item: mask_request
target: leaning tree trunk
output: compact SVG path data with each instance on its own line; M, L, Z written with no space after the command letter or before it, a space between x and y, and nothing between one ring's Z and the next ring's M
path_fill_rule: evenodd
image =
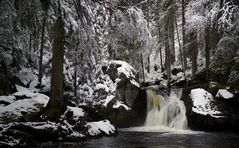
M47 116L49 120L57 120L57 119L61 114L64 110L65 108L63 101L63 69L64 49L64 23L61 16L59 16L56 23L54 27L54 33L53 52L52 67L51 86L51 97L49 103L47 104L46 115Z

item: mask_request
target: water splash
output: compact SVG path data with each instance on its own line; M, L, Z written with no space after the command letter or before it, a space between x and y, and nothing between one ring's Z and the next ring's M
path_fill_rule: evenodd
M177 89L171 90L170 96L166 96L158 95L155 89L149 88L147 91L147 109L148 111L145 126L161 126L173 128L178 129L188 129L187 122L186 113L186 109L184 103L180 99L182 91L181 89Z

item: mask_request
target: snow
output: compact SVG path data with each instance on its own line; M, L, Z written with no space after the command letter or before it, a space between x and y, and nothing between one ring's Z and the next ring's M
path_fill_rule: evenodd
M12 118L17 119L24 115L23 114L23 113L27 113L36 112L40 111L40 108L46 106L49 100L49 97L43 94L38 93L34 93L28 92L29 91L24 88L19 86L17 86L18 90L21 90L21 92L17 92L12 95L14 96L2 96L0 97L2 100L6 100L9 99L8 102L12 104L10 104L6 106L0 106L0 117L1 119L8 118ZM20 100L16 100L17 97L22 97L24 98Z
M33 74L32 70L30 69L24 68L18 72L20 73L18 74L21 81L22 83L23 81L24 85L26 85L31 82L37 79L37 76Z
M136 76L135 75L137 72L133 67L126 62L125 61L117 60L113 60L109 62L109 65L113 64L114 65L119 65L121 66L117 68L118 76L120 76L122 74L126 76L126 78L129 78L131 83L137 87L140 87L140 84L135 80ZM118 82L121 80L118 78L117 77L116 82Z
M78 137L82 138L86 136L78 132L74 132L69 135L66 136L69 137L74 138L72 137L80 138Z
M84 126L88 127L88 132L90 136L96 136L101 134L102 132L108 135L115 133L116 130L114 126L112 125L111 124L108 120L102 120L104 121L93 122L89 122Z
M95 87L94 91L95 89L95 91L98 90L102 89L106 91L107 92L109 92L109 89L106 85L102 84L97 84Z
M190 94L190 98L191 96L193 102L193 106L192 108L193 112L204 115L209 115L213 117L217 118L221 117L221 112L219 111L217 111L217 109L211 105L213 102L214 100L213 95L201 88L196 88L198 89L192 89Z
M115 108L115 109L120 107L121 106L125 108L126 110L130 110L131 108L126 105L121 101L117 100L115 104L114 103L113 108Z
M70 110L71 111L73 112L73 116L76 120L78 117L83 117L85 113L83 109L78 107L73 107L67 106L67 111L66 112Z
M0 96L0 102L3 102L11 104L12 103L15 101L16 101L16 97L14 96Z
M52 129L57 130L60 124L48 121L49 122L32 122L20 123L27 126L30 126L35 129Z
M234 95L232 93L225 89L219 89L216 95L217 98L221 97L225 99L230 99L234 97Z
M108 103L114 98L116 97L114 95L110 95L108 96L107 97L104 101L103 106L107 107Z
M131 84L135 85L136 87L140 88L140 84L135 80L134 79L130 80Z
M134 72L135 74L136 72L136 70L130 65L126 62L125 61L117 60L112 60L109 65L113 64L116 65L121 65L121 66L117 68L118 74L119 77L122 73L123 74L128 78L135 78Z
M30 90L26 88L19 85L15 85L16 88L18 92L26 92L30 93Z

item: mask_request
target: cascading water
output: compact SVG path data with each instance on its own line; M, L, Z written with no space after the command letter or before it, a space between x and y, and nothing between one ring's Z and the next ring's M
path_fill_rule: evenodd
M177 129L186 129L188 128L187 124L186 111L185 107L184 102L180 100L181 95L182 91L181 89L177 89L171 90L171 92L169 96L165 96L157 94L156 90L151 88L147 89L147 111L148 111L146 120L145 124L146 128L148 126L164 126Z

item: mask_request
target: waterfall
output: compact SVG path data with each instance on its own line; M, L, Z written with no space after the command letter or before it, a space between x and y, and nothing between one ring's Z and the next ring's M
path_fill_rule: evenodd
M145 124L146 128L148 126L164 126L172 128L181 129L187 129L188 125L187 127L186 109L183 101L180 100L181 95L182 91L181 89L177 89L171 90L170 96L166 95L159 95L155 89L150 88L148 89L147 90L147 116Z

